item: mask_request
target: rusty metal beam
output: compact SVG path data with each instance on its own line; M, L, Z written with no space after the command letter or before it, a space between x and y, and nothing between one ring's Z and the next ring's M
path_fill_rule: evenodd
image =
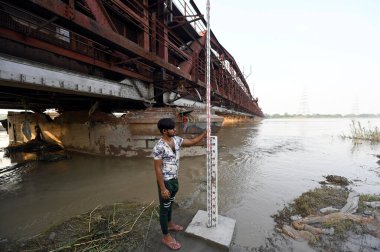
M198 58L200 51L204 48L206 41L206 35L203 35L200 39L192 42L191 46L190 46L193 52L192 54L192 58L184 62L179 65L179 68L186 73L190 73L194 66L197 58Z
M97 1L91 0L86 2L89 8L95 17L96 21L101 25L108 29L110 29L114 31L115 32L117 32L117 30L115 26L112 21L103 5L101 0L95 0Z
M144 12L143 10L145 22L143 37L143 46L144 50L149 51L150 49L149 29L149 10L147 9L148 1L149 0L143 0Z
M140 59L142 58L140 57L136 57L134 58L126 59L118 61L119 62L111 63L114 65L126 64L131 62L135 62L139 60Z
M26 35L27 36L29 36L34 33L39 31L56 20L59 18L55 16L56 17L54 17L47 21L45 23L38 26L37 29L31 30L30 29Z
M189 21L185 20L187 21L178 21L178 24L177 25L169 26L171 29L175 29L174 28L182 26L186 24L190 24L190 23L203 19L201 18L197 18ZM186 17L185 15L184 17Z
M81 61L88 64L93 65L129 76L140 80L148 82L152 82L153 80L137 73L111 65L107 63L97 60L91 57L87 56L53 45L31 37L26 37L19 33L0 27L0 37L8 39L31 46L57 54L66 57Z
M139 38L139 42L142 47L146 50L149 51L150 46L149 42L149 14L148 10L146 6L146 0L143 0L144 4L139 3L138 1L134 1L133 3L143 9L142 10L141 15L140 15L134 11L129 7L119 0L97 0L99 1L103 1L111 8L115 11L124 16L124 18L131 20L135 20L133 22L142 30L142 34Z
M134 54L143 58L148 62L151 62L153 65L164 68L172 74L193 81L191 76L188 74L183 72L179 69L173 65L151 53L120 35L115 33L111 30L102 28L96 21L91 19L85 15L79 12L74 10L74 14L72 20L75 24L86 30L90 31L102 38L107 40L113 44L124 50ZM55 14L64 18L70 19L66 13L67 5L61 1L39 0L30 0L30 1L51 12Z
M124 5L120 0L113 0L111 1L107 1L109 4L114 5L121 10L126 14L137 21L141 23L145 24L147 20L143 18L145 17L139 15L128 7L129 6Z

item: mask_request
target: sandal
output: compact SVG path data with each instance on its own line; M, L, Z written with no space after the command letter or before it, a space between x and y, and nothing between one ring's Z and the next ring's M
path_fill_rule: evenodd
M167 229L170 231L178 232L183 230L183 227L179 225L173 225L175 226Z
M181 244L179 243L173 238L174 239L170 242L168 242L164 239L162 239L162 243L172 250L179 250L181 248Z

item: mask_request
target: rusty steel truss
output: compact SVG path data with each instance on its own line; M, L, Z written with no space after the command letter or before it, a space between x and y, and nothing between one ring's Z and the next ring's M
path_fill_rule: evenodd
M127 77L154 84L154 96L150 98L160 105L164 93L172 92L183 98L205 99L206 65L206 23L202 15L193 1L177 0L6 0L0 0L0 52L6 54L60 67L66 69L115 81L121 81ZM246 113L262 116L262 112L250 91L245 78L231 54L221 44L211 32L211 64L212 105L229 108Z

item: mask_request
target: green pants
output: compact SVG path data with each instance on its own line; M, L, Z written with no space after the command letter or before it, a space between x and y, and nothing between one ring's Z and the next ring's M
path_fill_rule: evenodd
M160 205L160 222L162 233L165 235L169 233L168 228L168 224L171 220L172 210L172 204L175 198L176 193L178 192L178 188L179 184L178 183L178 179L170 179L172 180L164 181L164 183L166 188L170 193L170 197L167 199L163 199L161 195L161 191L159 187L158 188L159 197Z

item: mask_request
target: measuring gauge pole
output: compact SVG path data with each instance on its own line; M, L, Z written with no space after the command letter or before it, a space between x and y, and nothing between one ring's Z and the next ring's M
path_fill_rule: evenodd
M217 161L218 157L217 146L217 136L211 136L211 114L210 107L211 109L210 90L210 65L211 67L210 54L211 49L210 42L210 38L211 34L210 27L210 0L207 0L206 10L207 14L207 25L206 50L207 54L206 55L207 59L206 66L206 79L207 77L206 86L206 95L207 103L206 107L207 119L207 214L208 216L207 227L216 227L218 220L218 203L217 180Z

